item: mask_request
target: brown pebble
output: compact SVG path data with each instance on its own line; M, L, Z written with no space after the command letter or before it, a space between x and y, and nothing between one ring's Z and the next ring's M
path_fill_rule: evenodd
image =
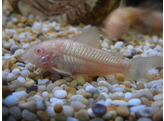
M88 92L83 92L85 93L81 93L82 96L86 98L87 98L87 99L92 97L92 94Z
M132 87L131 86L131 83L128 81L126 81L122 84L128 88Z
M76 89L73 87L68 87L66 91L68 92L66 93L71 93L76 94Z
M125 106L118 106L116 109L118 115L122 117L128 117L130 113L129 109Z
M56 104L54 107L54 111L57 113L61 113L63 109L63 106L60 104Z
M117 74L116 77L116 79L120 81L124 81L124 80L126 77L122 74Z
M138 85L138 90L143 89L146 87L144 85L141 81Z
M116 108L118 108L114 105L108 105L107 107L107 111L116 111Z
M12 94L12 93L9 87L7 86L2 86L2 97L4 98L11 94Z
M48 113L42 110L38 110L37 113L38 118L43 121L48 121L50 117Z
M33 86L36 82L33 80L29 80L24 83L24 87L28 87Z
M146 105L147 107L151 106L151 104L149 100L145 97L141 97L142 104Z
M154 113L152 120L153 118L153 121L162 121L163 119L163 111L161 110L159 111Z
M69 93L66 98L66 99L70 99L74 94L73 93Z
M86 110L84 109L82 109L76 113L75 117L80 121L88 121L89 119L89 117Z

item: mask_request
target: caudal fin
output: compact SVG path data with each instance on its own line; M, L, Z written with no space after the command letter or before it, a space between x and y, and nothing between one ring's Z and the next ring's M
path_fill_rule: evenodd
M145 57L133 59L131 60L131 64L128 70L127 78L130 79L137 81L148 81L148 79L146 78L149 73L147 72L150 70L154 68L163 66L163 57L155 56L151 57Z

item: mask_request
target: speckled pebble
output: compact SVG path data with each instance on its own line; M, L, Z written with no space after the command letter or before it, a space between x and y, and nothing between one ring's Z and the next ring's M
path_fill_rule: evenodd
M45 100L38 100L37 99L36 104L37 109L45 110L47 108L47 104L46 104Z
M10 95L6 97L4 101L5 105L9 106L13 106L17 104L18 102L18 97L17 97L13 95Z
M129 106L133 106L140 105L141 104L141 100L137 98L133 98L128 101Z
M30 121L35 121L37 117L34 113L32 113L27 110L23 110L22 112L22 116L25 120Z
M63 110L63 106L62 105L58 103L58 105L57 103L54 107L54 111L57 113L61 113Z
M43 85L41 84L45 85L43 84L48 84L49 80L50 79L39 79L37 80L38 84L39 85Z
M106 113L107 109L105 105L97 103L92 105L92 110L95 115L100 116L101 116Z
M13 106L9 108L9 111L12 116L16 119L19 120L17 119L21 119L21 109L16 106Z
M143 117L151 117L153 115L153 111L154 112L152 107L147 107L143 109L139 109L137 112L138 116Z
M67 96L67 92L64 90L57 90L54 92L54 96L57 98L62 99L66 97Z
M138 90L143 89L146 87L144 85L141 81L138 85Z
M69 106L63 106L63 111L62 112L64 116L69 117L73 116L74 112L74 111L73 107Z

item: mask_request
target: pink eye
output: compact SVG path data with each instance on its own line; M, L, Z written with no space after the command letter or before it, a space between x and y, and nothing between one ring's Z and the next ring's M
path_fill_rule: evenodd
M43 54L44 53L44 49L42 48L36 48L35 51L36 54Z

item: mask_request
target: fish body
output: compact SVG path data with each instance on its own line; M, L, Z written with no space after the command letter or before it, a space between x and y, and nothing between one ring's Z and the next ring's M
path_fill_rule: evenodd
M126 75L131 78L135 78L138 74L136 74L134 70L137 66L141 67L140 64L145 64L148 60L152 60L151 65L146 66L146 69L149 69L149 67L161 65L161 57L145 58L130 60L125 60L120 58L114 55L118 55L114 53L113 53L103 50L97 48L98 45L93 43L97 43L95 39L99 40L97 36L98 36L98 30L94 28L90 31L71 39L60 39L45 41L35 45L30 48L24 53L23 58L30 61L34 64L41 68L49 70L52 72L58 72L64 74L71 75L78 74L99 75L105 75L119 73ZM94 41L91 41L87 42L87 38ZM159 62L159 64L154 64L154 61ZM141 72L140 76L144 76ZM138 69L137 72L138 73Z

